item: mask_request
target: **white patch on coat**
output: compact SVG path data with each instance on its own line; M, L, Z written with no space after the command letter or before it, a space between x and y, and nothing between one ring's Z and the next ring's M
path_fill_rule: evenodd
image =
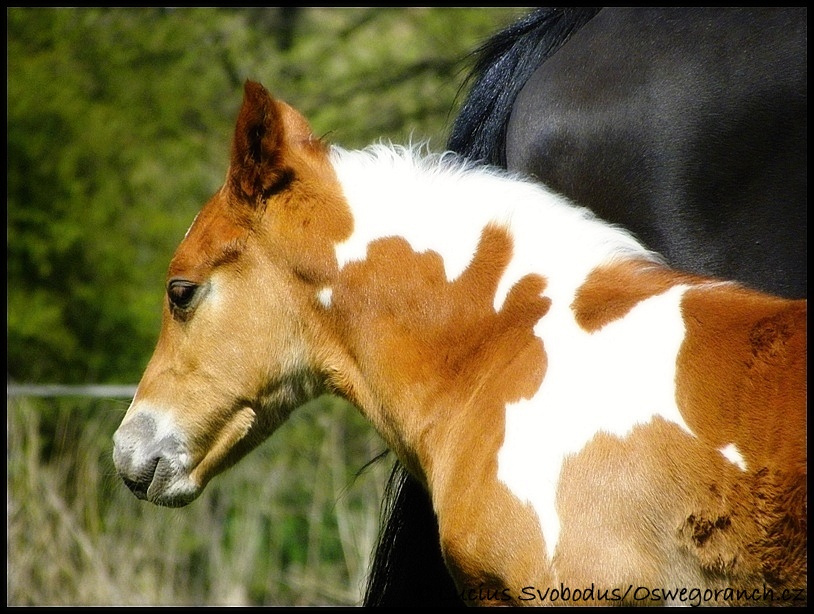
M332 304L332 294L333 290L329 287L321 288L317 293L317 300L324 308L329 309Z
M730 443L719 450L722 455L730 462L738 467L742 471L747 471L747 463L739 451L734 443Z
M679 305L687 286L676 286L664 293L641 301L625 317L611 322L595 332L587 332L575 322L570 307L574 296L552 296L552 308L534 329L544 344L549 364L544 381L534 397L506 407L505 439L498 456L498 477L519 499L532 505L538 514L549 558L553 558L560 532L560 520L556 506L556 494L562 465L566 457L579 452L599 431L624 438L636 424L646 424L658 415L690 432L676 405L674 383L677 356L686 332Z

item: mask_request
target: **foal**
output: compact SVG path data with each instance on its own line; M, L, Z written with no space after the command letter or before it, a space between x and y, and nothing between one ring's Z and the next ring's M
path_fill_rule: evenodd
M305 118L257 84L248 81L236 126L227 181L200 212L170 263L161 334L132 404L114 437L114 462L134 495L160 505L182 506L196 499L209 480L266 439L299 405L327 391L353 402L432 497L445 561L463 598L473 604L752 603L806 598L806 301L781 299L733 283L673 271L629 234L534 182L491 168L469 166L451 155L420 154L416 149L379 145L358 152L331 147L313 137Z

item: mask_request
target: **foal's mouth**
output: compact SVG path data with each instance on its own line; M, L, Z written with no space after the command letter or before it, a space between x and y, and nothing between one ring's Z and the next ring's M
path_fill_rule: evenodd
M136 479L131 479L121 473L120 476L125 484L138 499L148 501L157 505L168 507L181 507L186 505L196 498L200 490L179 492L177 488L175 494L169 494L172 483L177 481L177 472L173 470L172 463L165 457L156 457L143 467Z

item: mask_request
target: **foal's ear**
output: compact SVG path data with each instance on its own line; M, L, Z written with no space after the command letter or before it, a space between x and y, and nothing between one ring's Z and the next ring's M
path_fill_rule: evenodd
M292 171L287 167L285 155L287 144L310 136L310 127L304 118L285 103L275 100L261 84L246 80L242 106L238 116L232 145L231 160L227 181L232 192L241 199L256 204L273 193L284 188L292 176Z

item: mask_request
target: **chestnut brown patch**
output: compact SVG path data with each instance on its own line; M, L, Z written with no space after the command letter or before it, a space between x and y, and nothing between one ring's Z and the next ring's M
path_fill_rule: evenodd
M639 303L651 297L662 293L676 285L698 281L696 277L674 271L649 261L637 260L628 260L601 266L594 270L579 289L572 305L576 322L585 330L589 332L597 331L610 322L623 318Z

